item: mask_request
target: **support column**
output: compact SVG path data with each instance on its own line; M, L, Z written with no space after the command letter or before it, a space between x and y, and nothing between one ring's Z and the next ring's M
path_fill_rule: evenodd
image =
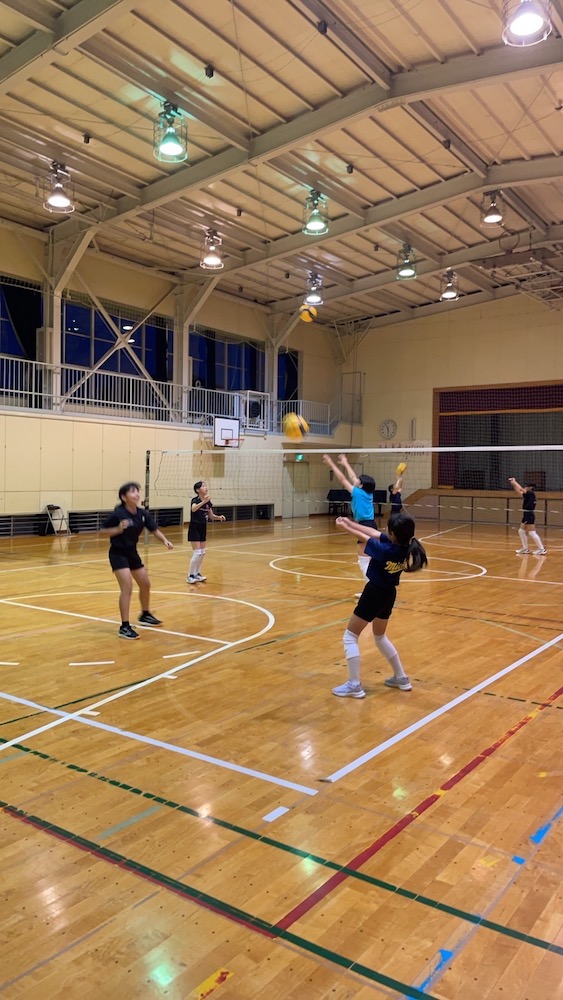
M44 272L47 277L43 287L43 304L44 314L43 327L38 332L37 359L49 366L49 378L45 380L44 392L50 394L53 410L61 410L62 321L62 297L64 289L86 250L94 234L93 227L86 228L79 218L72 220L72 229L64 239L59 239L57 235L57 225L50 230L46 247Z
M173 381L178 398L174 400L182 423L187 423L189 414L189 396L192 378L189 350L189 293L194 288L184 283L177 286L174 291L173 349Z

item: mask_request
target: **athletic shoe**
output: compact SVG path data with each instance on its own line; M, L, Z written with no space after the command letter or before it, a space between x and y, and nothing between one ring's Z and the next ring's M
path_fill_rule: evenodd
M162 623L162 621L158 619L148 611L141 613L138 618L139 624L143 626L160 626Z
M537 556L543 555L547 555L547 550L544 548L533 551L535 552L532 553Z
M365 692L359 683L353 683L347 680L347 682L332 689L333 694L339 697L365 698Z
M412 690L412 685L409 680L407 676L400 678L393 677L384 680L384 684L389 687L406 691Z
M355 599L356 598L360 598L362 596L362 592L357 592L359 593L354 594Z
M201 573L197 573L195 577L196 581L199 582L205 582L207 578L203 575Z
M523 549L516 550L516 554L522 555L526 555L530 554L530 550L529 549L525 549L521 548Z
M194 584L198 581L195 575L188 575L186 579L186 582L190 584Z
M140 637L138 633L132 627L129 623L121 625L118 631L118 636L122 638L129 639L139 639Z

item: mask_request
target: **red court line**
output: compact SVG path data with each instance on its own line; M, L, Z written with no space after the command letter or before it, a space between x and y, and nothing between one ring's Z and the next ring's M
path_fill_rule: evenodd
M562 686L544 702L517 723L502 736L482 751L442 784L436 792L432 793L386 831L363 851L348 862L344 863L343 867L356 870L381 850L469 774L486 761L502 746L542 712L563 695ZM344 872L337 872L277 922L275 926L285 930L301 918L345 880L349 876Z

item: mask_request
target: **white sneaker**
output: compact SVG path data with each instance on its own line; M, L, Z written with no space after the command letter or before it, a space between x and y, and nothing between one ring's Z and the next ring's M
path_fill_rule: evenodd
M543 555L547 555L547 550L544 548L533 551L535 552L532 553L537 556Z
M412 685L409 680L407 676L401 678L397 678L393 676L393 677L384 680L384 684L389 687L398 689L408 691L412 690Z
M521 548L522 549L516 550L516 554L522 555L526 555L530 554L530 550Z
M195 575L188 575L186 579L186 582L190 584L194 584L198 581Z
M347 682L332 689L333 694L339 697L365 698L365 692L359 682L354 683L348 680Z
M205 576L198 572L195 577L196 582L205 582L207 578Z

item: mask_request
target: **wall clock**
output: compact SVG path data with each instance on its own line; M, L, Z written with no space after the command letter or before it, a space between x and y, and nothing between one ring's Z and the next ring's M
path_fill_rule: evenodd
M387 439L391 439L396 435L398 428L396 421L388 418L381 421L379 428L380 433L382 438Z

